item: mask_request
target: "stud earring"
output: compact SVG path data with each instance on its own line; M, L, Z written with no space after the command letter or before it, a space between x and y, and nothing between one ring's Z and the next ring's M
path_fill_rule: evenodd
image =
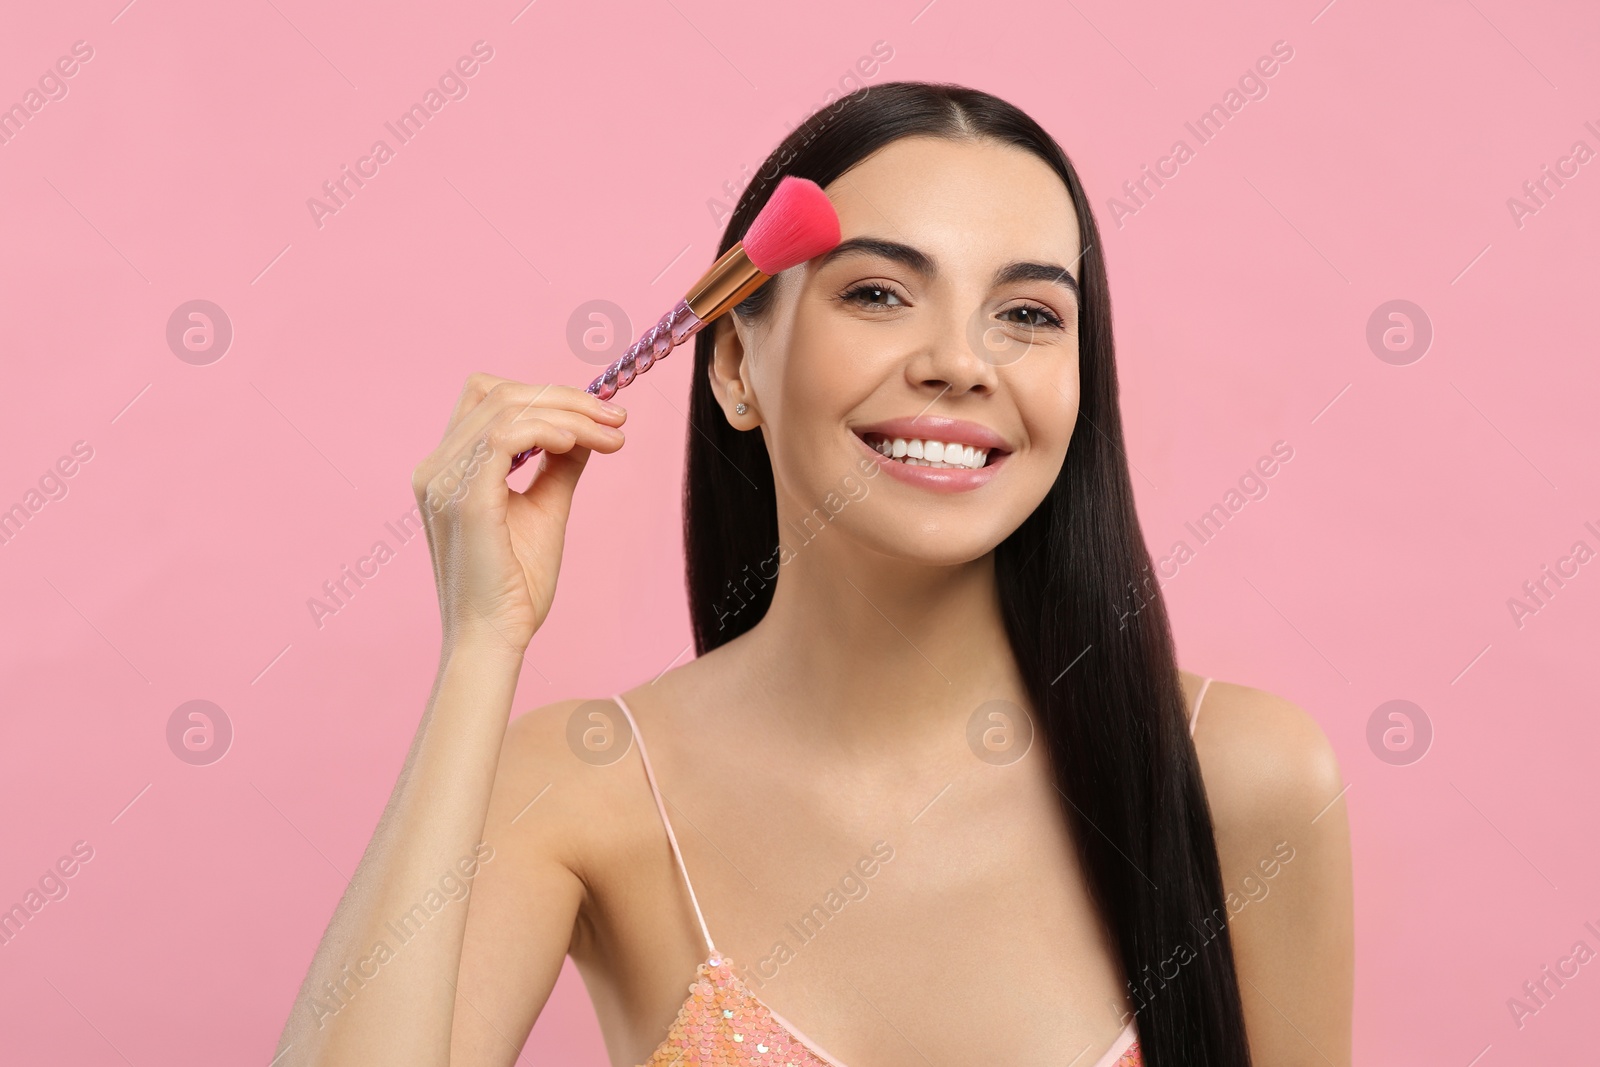
M741 415L746 413L747 409L747 405L742 402L736 403L735 412Z

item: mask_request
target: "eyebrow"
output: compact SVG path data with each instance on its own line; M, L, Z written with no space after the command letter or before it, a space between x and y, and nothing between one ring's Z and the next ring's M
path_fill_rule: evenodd
M898 262L930 282L938 277L937 265L931 256L909 245L876 237L855 237L841 242L823 256L818 265L819 270L838 260L852 256L877 256ZM996 270L993 284L1000 286L1026 281L1038 281L1061 285L1077 297L1081 296L1078 281L1067 269L1055 264L1026 261L1014 261Z

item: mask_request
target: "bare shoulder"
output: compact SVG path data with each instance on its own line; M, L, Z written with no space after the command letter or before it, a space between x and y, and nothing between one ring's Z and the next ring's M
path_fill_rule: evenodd
M1213 820L1220 835L1253 836L1256 831L1268 833L1307 823L1343 790L1342 774L1334 747L1315 717L1287 698L1256 688L1213 679L1204 697L1194 735Z
M1217 843L1231 937L1253 1058L1258 1063L1344 1067L1350 1063L1354 960L1352 861L1343 776L1333 744L1316 719L1293 701L1257 688L1214 680L1204 696L1194 736ZM1184 678L1191 703L1199 686Z
M610 695L560 700L528 710L510 721L503 743L490 817L517 821L518 837L529 847L558 859L594 891L597 881L659 857L663 831L642 763L643 746L623 708ZM656 739L650 750L658 763L663 753L657 748L672 735L659 729L681 708L694 705L697 681L708 657L700 657L666 672L648 685L623 690L622 695L642 731ZM539 829L521 829L532 820Z
M605 850L623 837L638 815L641 790L631 732L618 706L609 698L570 698L539 706L513 718L507 728L495 782L489 822L509 829L514 826L521 850L544 861L557 860L581 879ZM602 829L616 829L616 834L597 832Z

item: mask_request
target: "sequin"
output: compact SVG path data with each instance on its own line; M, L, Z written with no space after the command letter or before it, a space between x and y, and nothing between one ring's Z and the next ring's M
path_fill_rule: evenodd
M736 974L731 960L721 953L697 967L699 980L694 987L710 986L710 997L691 997L683 1003L663 1042L642 1067L696 1067L744 1067L748 1065L791 1064L795 1067L832 1067L830 1062L802 1043L774 1019L769 1009L754 996ZM788 1058L779 1061L772 1054L782 1049Z
M698 967L698 980L691 988L698 992L683 1003L665 1038L642 1067L843 1067L834 1059L804 1043L775 1019L770 1011L739 978L730 959L719 953L715 963L709 960ZM1109 1067L1144 1067L1136 1038Z
M618 694L613 696L630 726L674 859L682 876L710 955L697 967L697 975L664 1040L641 1067L845 1067L839 1061L808 1042L784 1023L746 987L736 972L732 960L711 945L711 937L691 883L637 723L628 706ZM1097 1063L1094 1067L1144 1067L1135 1027L1131 1021L1105 1056L1109 1057L1127 1040L1111 1063Z

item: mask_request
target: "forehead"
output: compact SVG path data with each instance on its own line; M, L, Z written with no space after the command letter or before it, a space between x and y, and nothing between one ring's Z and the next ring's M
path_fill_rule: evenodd
M969 269L986 273L994 263L1019 259L1060 262L1074 272L1081 249L1077 219L1068 190L1054 170L1031 152L991 140L961 141L917 135L898 139L875 152L824 187L839 215L842 239L868 234L912 245L934 257L943 268L958 276Z

